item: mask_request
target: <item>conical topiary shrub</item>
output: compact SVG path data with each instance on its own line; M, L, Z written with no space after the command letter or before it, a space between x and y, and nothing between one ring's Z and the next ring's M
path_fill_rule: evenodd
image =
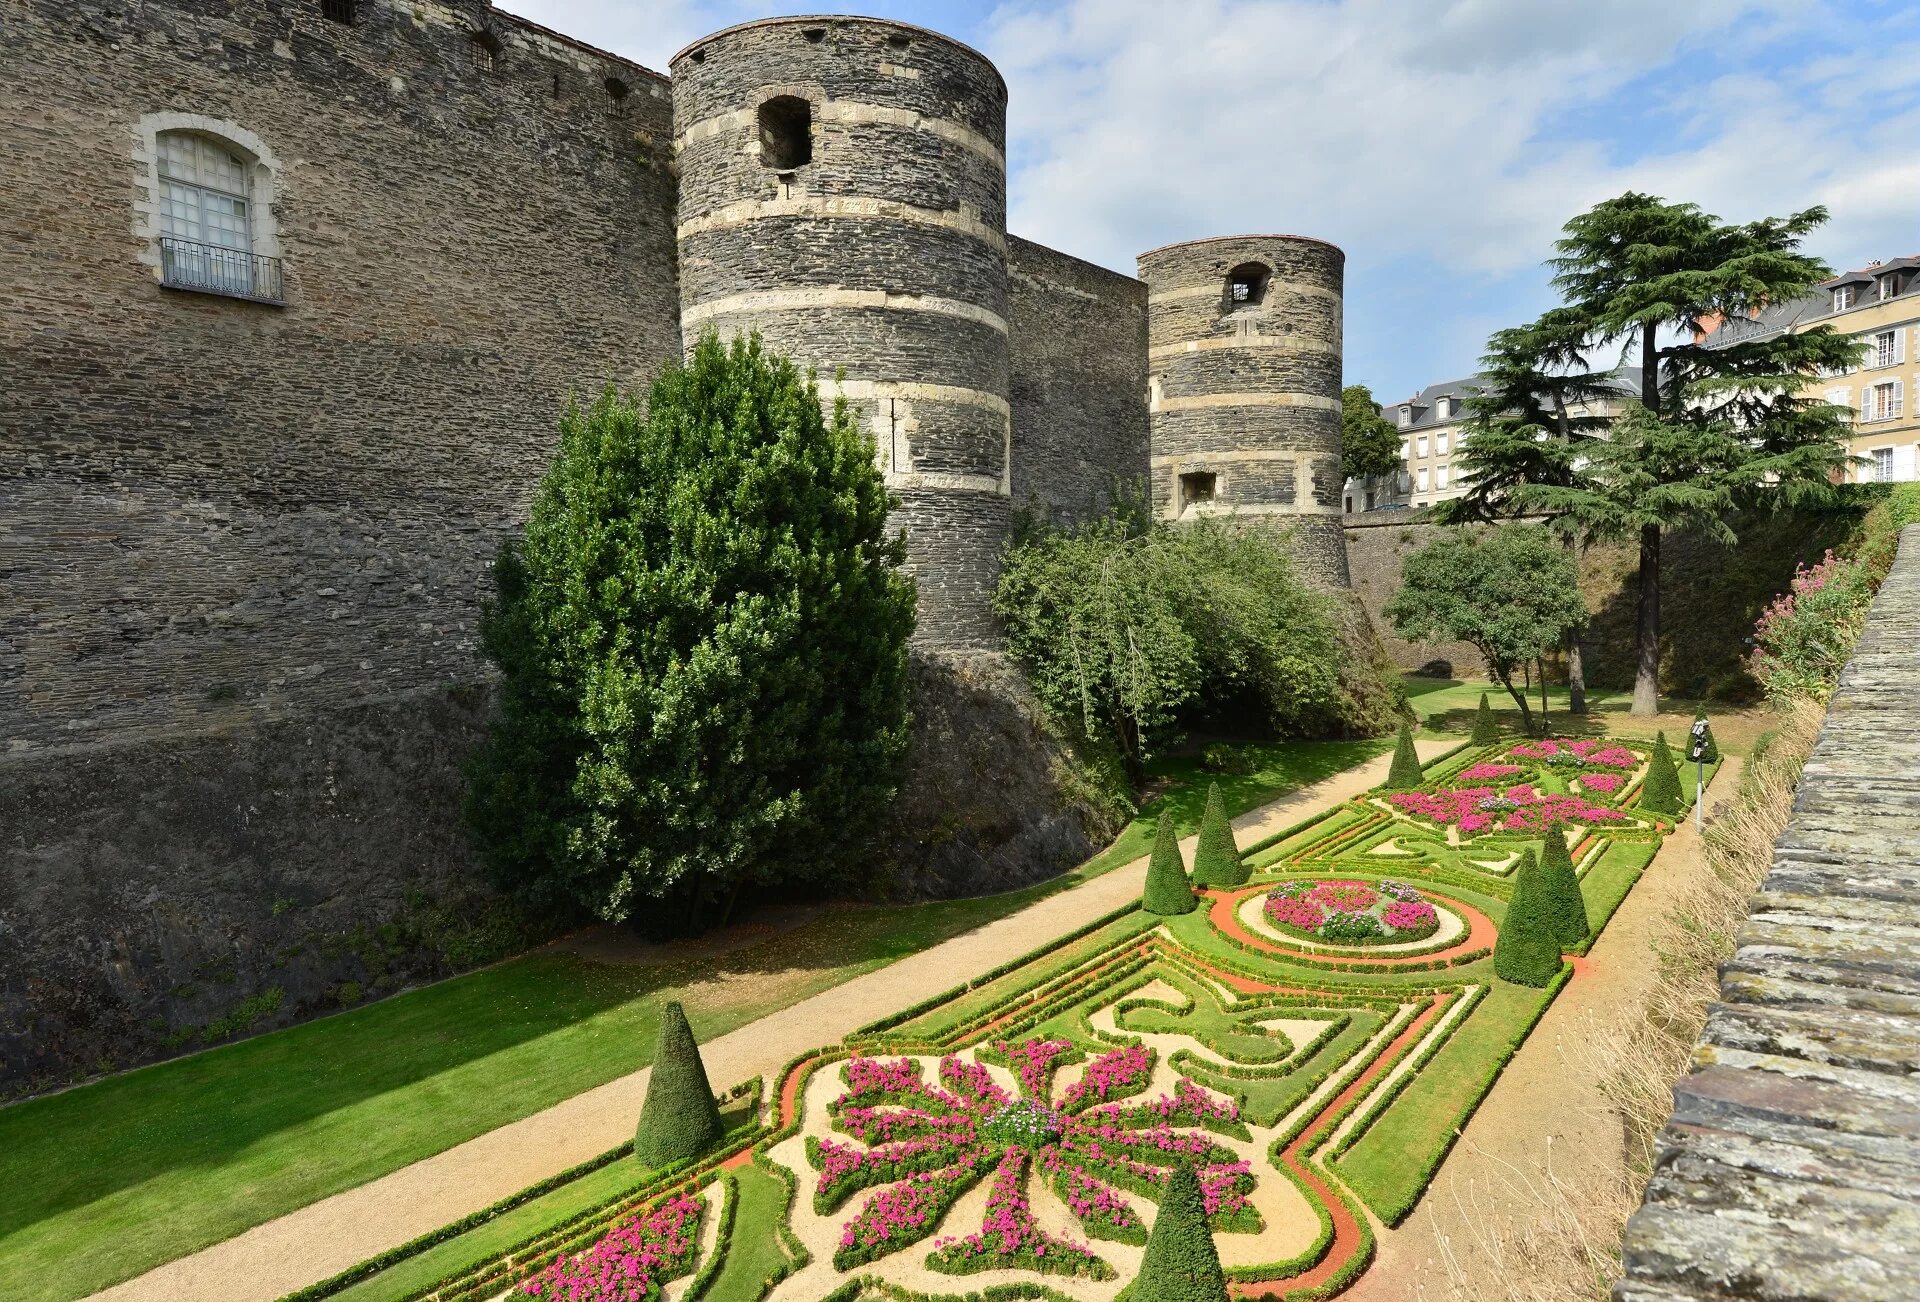
M1701 757L1702 762L1708 765L1716 763L1720 758L1717 742L1709 729L1706 746ZM1703 713L1696 716L1695 724L1707 722L1706 717Z
M1193 884L1203 887L1227 888L1245 884L1251 872L1242 861L1217 783L1210 786L1200 827L1193 868Z
M1159 817L1154 848L1151 855L1144 888L1142 907L1148 913L1165 916L1181 915L1190 912L1196 907L1196 898L1192 892L1171 821L1164 811Z
M1494 965L1497 976L1509 982L1534 987L1546 987L1561 968L1561 953L1547 911L1535 854L1530 850L1524 854L1516 874L1514 892L1494 948Z
M1226 1302L1228 1295L1224 1275L1206 1216L1201 1187L1192 1166L1183 1164L1174 1168L1162 1194L1137 1278L1126 1293L1127 1302Z
M1480 697L1470 739L1475 745L1489 745L1499 740L1499 730L1493 713L1491 709L1487 693L1483 692Z
M1561 827L1553 826L1548 829L1539 866L1539 879L1551 928L1562 951L1576 949L1587 941L1590 925L1579 881Z
M722 1138L723 1128L700 1053L680 1002L670 1001L663 1005L650 1082L635 1136L635 1156L643 1167L658 1168L701 1155Z
M1662 731L1657 737L1638 803L1640 807L1657 813L1672 814L1679 812L1683 806L1677 769Z
M1418 788L1424 782L1424 773L1418 757L1409 725L1403 718L1386 785L1389 790L1408 790Z

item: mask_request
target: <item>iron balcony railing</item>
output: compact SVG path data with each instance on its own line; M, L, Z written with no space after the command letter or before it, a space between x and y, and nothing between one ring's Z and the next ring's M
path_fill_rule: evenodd
M161 237L163 284L168 287L225 295L260 302L279 304L284 302L281 259L170 237Z

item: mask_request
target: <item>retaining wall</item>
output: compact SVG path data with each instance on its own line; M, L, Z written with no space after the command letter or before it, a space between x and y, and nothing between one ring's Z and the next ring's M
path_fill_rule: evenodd
M1624 1278L1614 1293L1623 1302L1663 1299L1910 1299L1920 1288L1920 692L1920 525L1905 529L1896 566L1881 589L1803 774L1792 813L1731 960L1720 970L1721 1000L1712 1006L1689 1074L1679 1083L1643 1208L1628 1222Z

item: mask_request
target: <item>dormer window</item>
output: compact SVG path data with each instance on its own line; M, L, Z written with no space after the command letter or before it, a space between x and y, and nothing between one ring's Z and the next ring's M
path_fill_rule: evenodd
M1412 415L1411 405L1402 404L1398 410L1398 425L1403 428L1411 425Z
M1229 273L1227 287L1227 299L1230 307L1239 307L1257 304L1262 301L1271 274L1269 268L1260 263L1247 263L1235 268Z
M1450 397L1442 395L1435 400L1435 420L1447 420L1451 413L1451 401Z
M1850 285L1844 285L1835 288L1832 292L1833 302L1833 311L1837 313L1848 310L1854 305L1854 288Z
M1880 277L1877 281L1878 300L1883 301L1891 299L1897 295L1897 275L1890 274Z

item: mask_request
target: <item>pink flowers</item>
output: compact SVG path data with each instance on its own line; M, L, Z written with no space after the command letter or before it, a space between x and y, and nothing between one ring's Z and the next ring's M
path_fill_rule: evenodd
M1574 822L1593 824L1622 821L1628 816L1612 808L1596 805L1577 795L1542 793L1532 784L1518 784L1499 794L1489 787L1455 788L1434 793L1398 792L1387 797L1400 810L1443 826L1458 826L1463 837L1494 829L1523 832L1541 832L1556 824Z
M1274 923L1316 933L1325 919L1325 912L1302 898L1294 897L1269 896L1264 905L1264 913Z
M1031 1096L1042 1098L1047 1097L1056 1061L1073 1050L1072 1044L1064 1040L1030 1040L1016 1047L1003 1041L995 1045L996 1050L1011 1062L1018 1074L1023 1092Z
M1607 794L1617 792L1625 783L1627 779L1621 775L1613 773L1592 773L1580 775L1579 782L1582 789Z
M1638 766L1639 760L1625 747L1595 740L1559 738L1515 744L1507 753L1516 757L1572 766L1594 765L1613 769L1630 770Z
M1482 762L1469 767L1459 775L1460 780L1468 781L1489 780L1507 777L1520 773L1522 769L1520 765Z
M987 1203L985 1218L978 1233L940 1242L928 1261L929 1267L954 1274L1015 1265L1043 1272L1082 1275L1099 1279L1113 1278L1112 1268L1085 1245L1051 1235L1040 1228L1024 1190L1029 1154L1020 1148L1011 1148L1001 1157Z
M1349 912L1365 910L1373 906L1380 898L1378 893L1363 883L1352 881L1325 881L1314 886L1305 897L1310 902L1328 910Z
M659 1286L692 1270L697 1250L696 1234L703 1203L680 1193L651 1210L615 1226L589 1250L574 1257L563 1255L521 1286L524 1293L553 1302L644 1302L659 1295Z
M1396 932L1418 931L1437 928L1438 921L1437 911L1432 904L1424 901L1416 902L1396 900L1388 905L1381 915L1382 921Z
M1144 1086L1152 1071L1153 1053L1142 1046L1130 1046L1104 1054L1090 1062L1081 1078L1063 1095L1062 1108L1069 1111L1088 1103L1121 1097Z

